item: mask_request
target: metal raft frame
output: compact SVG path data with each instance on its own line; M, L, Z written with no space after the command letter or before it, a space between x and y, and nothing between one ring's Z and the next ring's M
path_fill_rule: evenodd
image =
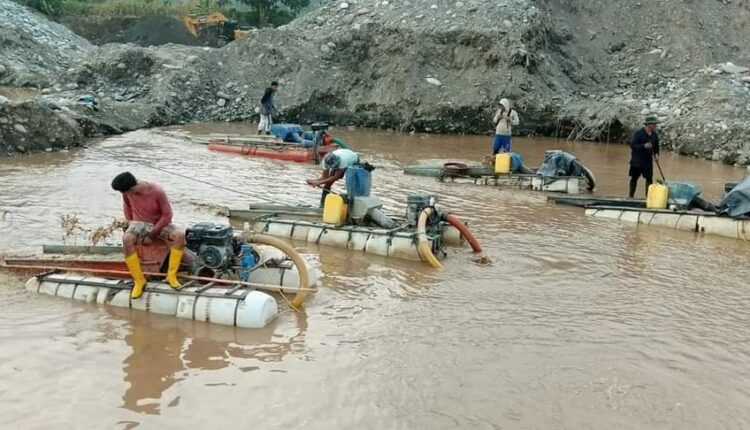
M404 231L409 228L404 226L391 229L386 229L378 228L374 229L356 225L336 226L323 223L316 223L308 221L300 221L276 218L272 215L268 215L259 217L255 219L255 228L263 233L269 233L269 229L272 223L287 225L291 226L290 238L294 238L294 230L299 226L303 227L316 228L321 230L315 241L306 241L313 244L320 245L321 238L329 231L339 231L348 233L347 243L352 241L354 233L367 234L365 242L369 241L371 237L385 237L389 248L392 246L394 237L398 236L410 240L415 247L420 259L424 259L417 247L419 235L416 231ZM445 257L447 254L442 248L441 235L432 235L428 234L427 237L433 252ZM441 230L445 225L442 221L440 225Z
M662 227L735 239L746 241L750 240L750 218L746 217L736 218L727 217L708 212L692 211L679 211L641 208L632 208L617 206L602 206L597 205L585 207L585 215L603 219L611 219L636 224Z
M207 283L202 285L195 291L187 291L184 289L195 287L198 282L193 280L181 285L180 289L161 290L146 285L143 292L212 298L232 299L243 300L252 291L259 291L257 288L246 285L236 285L230 288L218 286L223 285L220 281ZM84 278L79 280L64 278L52 278L58 271L51 272L35 276L40 284L37 288L37 294L41 287L41 283L46 282L61 284L75 285L72 296L80 285L85 286L102 287L114 290L132 290L133 284L133 280L120 280L116 283L110 283L94 281L88 281ZM228 290L222 293L206 293L206 291L212 288L223 288ZM245 290L239 295L232 295L241 290ZM59 285L54 294L58 293Z
M578 194L581 190L586 188L585 185L586 178L582 176L580 177L564 176L557 177L541 176L533 174L484 175L477 176L469 175L458 175L444 174L437 177L438 182L453 183L457 183L504 187L516 187L519 189L527 189L539 191L558 192L573 194ZM559 186L553 188L553 184Z

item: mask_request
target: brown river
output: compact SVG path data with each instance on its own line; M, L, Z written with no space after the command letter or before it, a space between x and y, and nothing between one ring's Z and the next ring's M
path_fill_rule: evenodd
M452 249L441 272L422 264L303 243L295 244L322 274L318 289L299 314L282 305L282 314L266 330L239 329L25 293L22 281L2 274L0 284L0 429L113 428L497 429L733 429L750 428L750 245L741 241L587 218L581 209L553 205L541 193L435 182L432 178L405 177L400 169L415 162L478 161L490 149L490 137L413 135L347 129L335 131L374 164L373 188L389 210L401 213L410 190L439 192L442 205L468 222L493 265L477 266L468 248ZM320 194L303 183L320 172L311 166L209 152L205 147L152 130L108 138L75 151L0 160L0 254L25 255L38 252L41 244L62 242L61 216L75 213L85 226L102 226L121 216L120 197L108 187L112 177L124 169L163 185L172 199L176 223L184 225L200 221L227 221L217 213L217 206L241 207L268 199L290 204L317 204ZM557 148L572 152L597 174L597 194L623 196L627 190L627 147L514 138L514 147L531 167L540 165L544 149ZM741 179L745 170L665 153L662 160L665 176L701 183L706 198L719 200L725 181ZM215 124L171 129L178 132L243 131L240 125ZM82 244L84 240L68 237L65 242Z

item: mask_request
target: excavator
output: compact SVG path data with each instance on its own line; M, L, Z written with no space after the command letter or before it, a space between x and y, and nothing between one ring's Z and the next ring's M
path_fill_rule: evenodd
M237 21L228 19L220 12L214 12L205 14L191 14L184 16L183 20L188 32L194 37L208 40L213 42L215 39L220 44L224 44L245 37L250 29L250 26L240 26Z

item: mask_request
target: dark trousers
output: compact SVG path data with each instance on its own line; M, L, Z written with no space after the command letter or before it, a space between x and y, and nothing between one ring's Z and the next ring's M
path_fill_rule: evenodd
M324 206L325 200L327 196L330 192L330 187L326 188L323 188L320 203L320 208L323 208Z
M640 176L643 176L646 182L646 193L648 192L648 188L653 182L653 165L649 166L635 166L631 165L629 171L630 180L629 187L629 197L632 198L634 197L637 186L637 182Z

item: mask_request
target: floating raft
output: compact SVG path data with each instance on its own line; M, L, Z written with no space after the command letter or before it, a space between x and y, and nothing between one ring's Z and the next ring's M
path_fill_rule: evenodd
M627 208L646 208L646 204L645 200L641 199L614 198L608 197L581 196L549 196L547 199L561 205L566 205L580 207L605 206L613 206Z
M263 328L278 315L278 305L275 299L267 293L246 288L221 286L209 284L195 286L193 281L183 285L181 289L176 290L163 283L150 282L145 288L142 296L134 300L129 297L133 281L62 273L54 273L32 277L26 284L26 290L57 297L133 309L182 318L247 328Z
M249 227L260 233L323 245L340 247L382 256L419 261L426 261L426 257L421 254L418 248L418 235L415 228L405 229L399 228L391 230L376 227L349 225L338 226L321 222L322 211L318 208L266 205L257 205L245 210L230 210L229 219L251 223ZM464 244L460 232L453 226L443 223L438 234L426 235L434 256L443 257L442 245L459 245Z
M750 218L737 219L700 211L682 211L660 210L641 208L630 208L619 206L594 206L586 208L585 215L598 218L614 219L631 223L664 227L680 230L690 231L736 239L750 240Z
M265 135L263 134L253 135L229 134L213 133L206 135L191 135L190 140L195 143L207 145L211 143L220 143L230 145L293 145L300 146L296 144L284 142L274 135Z
M307 264L309 283L304 286L300 286L300 277L298 269L289 260L279 261L271 258L263 265L258 267L251 272L248 281L255 283L278 287L276 291L288 294L295 294L302 288L313 288L318 279L317 270ZM91 269L96 271L111 272L116 274L107 277L126 279L131 279L124 261L118 260L75 260L53 259L16 259L10 258L4 260L4 265L15 266L27 266L58 267L72 269ZM59 245L43 245L44 253L65 254L82 254L78 252L82 247ZM96 253L101 255L117 253L122 254L122 247L99 246L94 249ZM143 269L148 271L148 262L142 262ZM115 273L122 273L121 277Z
M312 148L303 148L298 145L291 146L287 145L281 146L239 145L229 145L223 144L211 143L207 146L209 150L234 154L251 157L259 157L286 161L303 162L313 162L315 158ZM339 148L335 145L318 146L318 159L320 159L326 154Z
M263 327L278 315L278 304L274 297L260 290L291 294L296 294L303 289L310 290L317 281L317 272L311 268L307 268L309 283L301 286L299 270L291 261L271 258L252 270L247 283L228 279L187 277L188 281L176 290L162 282L150 280L140 298L134 300L129 297L133 282L123 261L104 260L24 259L4 259L0 266L19 271L45 271L45 273L30 279L26 284L27 290L53 296L145 311L195 320L242 327L257 328ZM43 251L64 254L84 250L98 254L121 253L121 248L104 246L94 248L59 245L45 245Z
M404 169L404 174L417 176L434 177L442 182L457 183L465 183L489 186L498 186L540 191L554 192L570 194L576 194L591 187L586 177L549 177L532 174L513 174L501 175L495 174L493 168L482 166L470 166L464 174L447 173L442 166L418 166L409 166Z
M306 148L296 143L284 142L274 136L259 135L255 136L227 135L212 134L191 136L193 142L207 145L209 150L223 152L252 157L259 157L286 161L309 162L316 160L312 148ZM317 147L318 158L322 158L327 153L339 148L338 144L331 144Z

